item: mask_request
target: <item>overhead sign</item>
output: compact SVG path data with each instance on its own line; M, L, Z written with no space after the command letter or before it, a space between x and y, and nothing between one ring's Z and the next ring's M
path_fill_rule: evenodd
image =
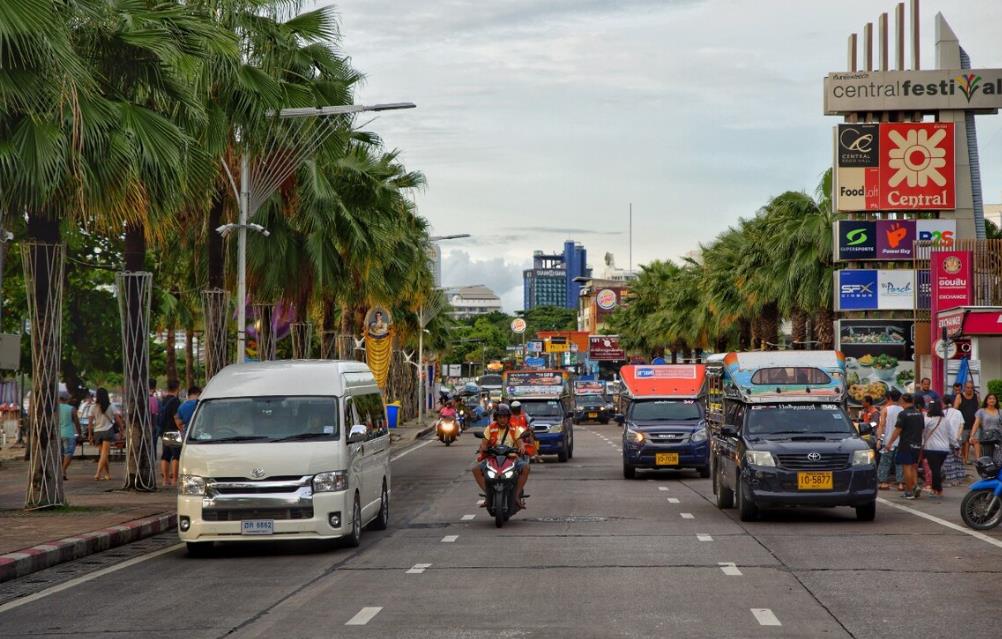
M824 115L837 115L856 112L966 110L988 113L1002 109L1002 69L978 69L974 70L879 71L840 72L829 73L824 79Z
M955 175L955 131L953 123L919 123L840 124L835 129L836 164L834 194L836 211L948 210L956 208Z
M910 269L846 269L835 272L835 297L838 311L863 310L912 310L915 306L915 271Z
M618 336L589 336L589 359L599 361L621 361L626 360L625 351L620 344L620 340Z
M519 334L524 333L526 329L527 325L526 320L522 318L515 318L511 323L511 329L513 333Z
M849 220L841 220L836 223L835 235L838 259L842 261L863 260L910 260L914 258L914 240L930 242L933 248L952 248L956 234L956 220L877 220L871 221Z

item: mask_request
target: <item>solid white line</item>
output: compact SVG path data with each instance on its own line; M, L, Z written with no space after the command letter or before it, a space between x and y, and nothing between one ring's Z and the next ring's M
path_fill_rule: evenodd
M668 503L676 504L680 503L680 500L677 498L669 498L667 499Z
M737 568L735 562L718 562L718 564L721 568L722 572L726 575L731 576L741 576L742 572Z
M680 516L684 519L694 519L694 515L690 513L680 513Z
M707 534L697 534L697 540L701 542L708 542L713 541L713 539L711 535Z
M750 609L752 613L756 618L760 625L765 626L781 626L782 624L771 610L772 609Z
M470 521L474 519L476 515L472 514L466 514L468 515L463 515L461 518L462 521Z
M413 566L412 568L407 570L405 574L421 574L428 568L433 564L419 563Z
M457 540L459 536L457 535L450 535L443 537L441 541L443 543L453 543Z
M181 543L164 548L146 555L130 559L115 565L104 568L80 577L75 578L63 583L1 605L0 606L0 613L6 612L35 601L123 569L183 548L185 544Z
M1002 548L1002 540L997 539L984 534L920 511L903 505L894 503L884 498L877 498L878 502L909 513L928 520L943 526L966 534L997 547Z
M382 609L382 607L363 607L357 614L348 621L345 625L365 625L375 617Z
M665 486L659 486L658 489L660 491L669 491L669 487Z
M432 442L436 440L428 440L422 443L411 447L403 451L395 456L391 457L390 461L393 462L414 451L432 443Z

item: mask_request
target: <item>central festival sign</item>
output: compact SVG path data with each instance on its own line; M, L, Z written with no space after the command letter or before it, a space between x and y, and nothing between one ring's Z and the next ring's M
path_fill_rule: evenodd
M919 123L840 124L835 129L836 166L834 192L836 210L850 212L858 211L935 210L951 210L956 208L955 169L955 128L953 123L943 122Z

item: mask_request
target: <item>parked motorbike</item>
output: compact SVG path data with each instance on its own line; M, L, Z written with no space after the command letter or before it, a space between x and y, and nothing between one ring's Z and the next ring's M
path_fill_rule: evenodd
M998 526L1002 520L1002 480L999 476L1000 466L992 457L981 457L975 463L976 470L982 479L972 484L967 495L963 499L961 505L961 517L967 526L975 530L987 530Z
M439 419L436 425L436 434L439 440L443 442L446 446L450 446L458 437L460 433L460 427L456 419L443 417Z
M486 487L486 507L489 514L495 518L496 527L501 528L508 519L520 510L519 500L515 496L519 474L516 469L517 455L517 449L506 446L496 446L486 450L486 467L484 472Z

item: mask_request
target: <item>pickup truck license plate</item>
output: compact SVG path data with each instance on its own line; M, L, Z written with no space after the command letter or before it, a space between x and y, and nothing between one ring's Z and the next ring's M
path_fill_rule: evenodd
M274 520L241 520L242 527L241 531L243 535L270 535L274 534Z
M587 414L589 419L597 419L598 415L596 412L590 412Z
M656 465L660 466L665 465L679 465L679 453L656 453L655 458Z
M824 472L798 472L797 478L798 490L833 490L833 475L829 470Z

